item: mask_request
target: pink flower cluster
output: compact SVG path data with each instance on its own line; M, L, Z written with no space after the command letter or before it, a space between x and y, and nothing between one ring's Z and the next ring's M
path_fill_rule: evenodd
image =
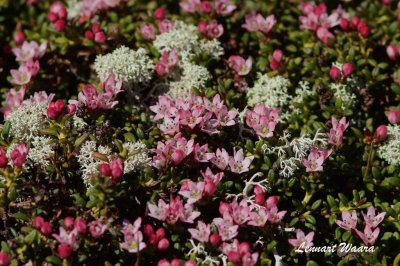
M106 177L111 177L110 184L110 185L115 183L119 181L121 178L123 174L124 170L124 162L119 158L115 158L117 159L113 159L110 164L106 163L102 163L100 166L100 172Z
M222 252L226 255L227 255L229 262L230 262L236 265L247 266L252 266L256 264L259 256L258 252L251 253L251 248L249 243L248 242L244 242L238 243L240 242L236 239L231 243L223 243L221 249Z
M97 43L104 43L106 39L106 35L105 35L104 31L102 31L99 24L98 23L94 23L92 26L91 30L86 30L85 33L85 37L89 40L93 40Z
M124 242L120 244L121 248L126 250L130 253L136 253L140 251L146 247L146 243L143 242L143 235L141 231L140 230L142 220L140 216L139 218L137 218L133 224L129 223L130 222L126 220L123 222L123 226L121 230L124 236Z
M212 102L205 97L196 96L192 93L186 101L181 97L173 101L168 95L160 96L156 105L151 106L150 108L156 115L154 118L155 121L162 119L163 121L158 126L163 133L169 135L174 135L180 132L181 126L189 129L193 131L196 129L209 134L217 134L222 127L235 125L235 119L237 115L237 110L232 110L228 111L228 109L220 98L218 94L214 96Z
M326 4L322 3L317 6L310 2L302 4L302 11L305 16L300 16L301 25L300 28L303 29L308 29L312 31L316 32L318 38L323 42L328 45L329 45L331 41L335 41L335 36L328 30L340 24L340 20L342 16L341 6L339 6L337 10L328 16Z
M168 19L165 18L165 11L163 8L159 8L155 10L154 14L156 25L157 23L159 33L164 33L168 32L172 29L174 25L172 21ZM144 39L151 41L154 41L156 37L156 30L152 23L148 23L148 24L145 23L140 25L140 32Z
M251 71L252 67L252 60L250 56L247 60L246 60L240 56L230 56L228 60L229 66L240 76L245 76Z
M368 37L370 33L370 29L366 23L366 21L360 19L359 17L355 16L352 19L350 24L350 22L347 15L345 16L343 16L340 21L340 27L346 32L350 30L350 29L358 31L360 35L364 38L368 38Z
M57 1L52 4L50 8L50 11L48 15L48 20L53 23L54 26L57 31L64 31L66 26L67 12L67 10L60 1Z
M162 251L166 250L169 246L169 241L166 237L165 229L162 227L158 228L155 232L153 228L150 224L146 224L144 227L143 231L146 236L148 240L148 243L153 246L156 246L158 250Z
M78 94L78 101L74 100L69 100L69 104L73 104L76 106L84 106L88 109L92 111L97 110L106 110L111 109L118 104L118 101L114 101L114 98L124 90L121 90L122 85L122 81L116 82L113 73L106 78L107 79L101 78L102 85L101 90L98 92L94 86L90 84L86 85L83 89L83 91Z
M186 12L193 13L195 13L199 11L204 14L208 14L212 13L213 9L213 4L209 1L191 0L187 0L187 1L179 3L180 7ZM218 15L230 15L236 8L236 6L231 4L229 0L215 0L214 2L214 6L215 14Z
M214 19L208 24L204 21L199 22L198 27L198 29L203 36L209 39L215 39L220 37L224 33L224 29L222 24L218 24L218 21Z
M354 68L352 64L348 62L344 64L343 63L342 69L340 69L337 67L336 66L332 66L330 70L330 75L333 80L338 81L342 79L342 75L345 78L349 76L354 72Z
M242 28L244 28L251 32L261 32L266 35L268 35L276 23L275 16L273 15L269 15L269 16L265 18L260 14L258 14L254 12L250 13L252 14L247 14L245 17L245 24L242 25Z
M368 209L367 214L361 211L365 224L364 232L360 232L360 231L356 229L357 223L357 214L354 209L351 215L348 211L342 211L342 220L335 220L336 224L343 229L354 232L360 237L364 244L370 246L374 244L379 234L380 230L378 226L383 220L385 216L385 212L380 213L376 215L374 206L370 206Z
M164 51L161 57L161 60L156 63L155 68L156 73L160 76L164 76L171 72L171 71L177 64L179 60L179 58L177 53L175 49L172 49L170 52L166 51Z
M321 146L318 150L314 147L312 147L307 159L303 159L301 160L302 164L306 167L306 172L309 173L309 172L313 173L318 172L323 170L322 166L324 162L329 156L331 154L332 150L326 150L322 147Z
M83 14L83 15L80 19L80 21L83 21L84 19L93 17L98 12L112 8L118 7L121 3L123 1L119 0L83 0L82 3L81 10Z
M333 145L334 148L338 148L342 143L343 139L343 134L349 125L349 122L346 123L346 117L342 117L340 121L338 122L336 118L332 116L331 120L332 124L332 127L327 135L328 137L328 143L332 145Z
M26 145L22 143L20 144L18 144L11 153L10 156L14 166L18 167L22 167L25 162L29 152L29 147Z
M277 121L279 117L278 112L280 111L276 108L266 108L262 102L261 104L257 105L251 110L247 110L246 115L246 122L249 127L253 129L260 138L267 138L272 137L274 132Z
M159 199L158 205L148 203L148 208L150 213L148 215L152 217L161 221L165 221L167 224L172 225L176 224L179 221L187 223L193 223L196 218L200 216L201 213L197 211L193 211L193 204L187 203L184 205L179 195L175 198L170 194L170 201L168 205L163 199Z

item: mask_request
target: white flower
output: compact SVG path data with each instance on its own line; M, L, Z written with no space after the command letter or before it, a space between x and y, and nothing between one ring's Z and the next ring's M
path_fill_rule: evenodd
M111 53L104 55L97 55L94 65L95 70L99 77L107 77L111 73L115 74L115 80L127 82L131 81L135 83L148 82L151 78L154 68L154 66L145 49L140 48L136 51L130 49L124 46L120 46L122 47L116 49Z
M140 170L149 165L150 160L152 159L148 157L148 152L147 148L145 144L141 142L137 142L133 143L131 142L127 142L123 144L123 148L127 150L128 154L128 158L124 161L124 174L130 173L135 171Z
M258 79L253 87L248 89L247 92L248 105L252 107L258 104L263 103L268 107L282 107L287 106L291 99L291 97L288 92L288 87L290 83L287 79L281 76L270 77L266 74L262 75L261 73L258 73Z
M20 107L7 116L7 121L11 122L10 135L16 138L21 141L28 142L40 134L40 131L44 128L44 124L46 115L46 111L48 106L48 102L32 102L34 103L29 103Z
M77 157L82 173L82 177L85 184L89 189L92 186L90 182L91 178L97 176L99 173L98 168L102 162L101 160L92 156L93 152L97 151L102 154L106 156L110 159L111 149L103 146L99 146L97 150L96 146L97 146L95 141L86 141L81 147L79 155Z
M398 165L400 165L400 125L388 125L387 128L387 139L384 144L379 147L378 150L378 156L383 159L389 164Z
M47 137L39 136L33 138L29 152L28 157L28 159L32 161L34 165L40 166L42 169L46 169L49 165L50 161L50 157L53 156L54 152L51 147L51 138Z

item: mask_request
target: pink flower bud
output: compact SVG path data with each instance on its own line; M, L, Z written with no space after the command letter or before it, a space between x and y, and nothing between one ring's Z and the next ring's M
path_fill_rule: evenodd
M208 25L205 21L201 21L197 24L199 25L197 26L200 33L204 35L205 34L207 33L207 29Z
M140 27L140 32L144 39L152 41L156 38L156 35L154 26L151 24L142 24Z
M98 32L100 32L101 28L99 24L98 23L94 23L92 26L92 31L94 34Z
M211 235L209 239L210 244L214 247L216 247L220 244L221 240L221 236L220 238L219 234L215 233Z
M9 259L7 253L3 252L0 252L0 266L5 266L9 265Z
M64 224L66 227L66 228L70 230L73 229L74 225L74 218L67 216L69 217L64 218Z
M181 149L177 149L172 153L171 158L174 165L179 165L182 161L184 159L184 155L183 151L179 150Z
M71 255L71 251L72 252L70 247L66 244L61 244L58 246L57 253L58 251L58 255L61 259L65 259L67 258Z
M357 27L357 29L359 33L363 38L367 38L369 36L370 32L370 30L365 21L360 21L360 22Z
M150 245L156 245L158 242L157 236L155 234L152 234L147 236L148 237L148 241Z
M6 155L6 153L2 147L0 147L0 168L4 168L7 167L8 163L8 159Z
M104 175L105 177L109 177L111 174L111 169L109 165L110 164L104 163L103 162L100 166L100 173Z
M55 107L54 106L54 102L51 102L48 107L46 112L48 117L53 120L56 120L58 118L58 114Z
M58 13L59 20L60 19L65 20L67 16L67 9L63 6L62 6Z
M239 264L241 262L241 258L238 252L232 251L231 250L228 254L228 260L233 263L235 264Z
M158 250L162 251L166 250L169 246L169 242L168 239L164 238L159 241L157 246Z
M387 126L385 125L380 125L376 130L376 137L378 142L383 140L386 139L387 135Z
M350 24L349 20L345 18L341 18L340 23L340 28L341 26L342 30L347 31L349 30Z
M160 227L162 228L157 229L156 233L155 233L158 240L164 238L165 238L165 232L164 228Z
M255 203L261 205L264 203L265 199L265 198L264 194L255 194Z
M205 14L208 14L212 12L212 4L208 1L203 1L202 3L201 1L200 8L201 12Z
M29 152L29 148L24 144L18 144L16 148L12 151L10 156L14 165L18 167L22 167L26 160L26 158Z
M352 63L347 62L349 63L345 63L342 68L342 70L344 77L348 77L349 76L353 73L354 69Z
M174 258L173 260L172 258L171 265L172 266L182 266L182 263L180 259Z
M251 251L250 246L248 242L243 242L239 245L238 249L240 256L244 256L246 253L250 253Z
M390 123L392 124L396 124L400 122L400 112L396 110L392 110L390 111L389 111L387 116Z
M40 231L42 234L47 236L48 235L52 232L52 227L49 222L44 222L41 227L40 230Z
M64 102L60 99L59 99L55 102L54 106L57 112L60 114L63 112L64 112L64 108L65 108Z
M158 23L158 28L160 32L161 33L165 33L171 31L171 30L173 27L173 22L167 19L164 19Z
M64 20L57 20L54 24L54 26L56 30L62 32L60 31L64 31L66 24Z
M196 262L192 260L189 260L185 262L184 266L196 266Z
M274 49L273 55L273 59L279 63L281 62L283 55L282 51L280 49L276 49L275 51Z
M52 4L50 7L50 12L57 14L59 13L59 12L63 7L63 6L62 2L58 1L53 3Z
M230 204L226 203L221 201L219 207L219 213L223 216L224 213L228 211L229 211L230 207Z
M315 13L318 17L319 16L327 12L327 5L326 7L325 3L322 3L318 5L315 9Z
M333 80L337 81L341 79L341 73L340 69L334 66L332 68L331 66L330 72L330 76Z
M382 4L385 5L390 5L391 4L391 0L381 0Z
M48 21L53 22L57 21L58 19L58 15L54 13L50 12L48 15Z
M85 233L86 235L87 228L86 221L81 218L77 218L74 223L74 230L75 228L77 232L84 235Z
M69 114L73 115L76 111L76 109L77 109L75 104L70 104L67 106L67 110L68 114Z
M204 192L203 192L205 197L209 197L213 195L216 189L216 184L212 181L214 180L208 179L205 181Z
M39 230L45 221L41 216L36 216L33 221L33 224L34 228L38 229Z
M161 7L157 8L154 12L154 16L156 20L161 20L165 18L165 11L163 7Z
M355 30L356 30L360 21L360 18L356 16L355 15L352 19L351 24L352 29Z
M94 35L92 31L88 30L86 30L85 33L85 38L87 38L89 40L93 40L94 39Z
M104 32L102 31L96 33L95 34L94 38L95 42L100 43L104 43L106 39L106 36Z
M280 63L279 63L274 59L273 58L270 62L270 68L273 70L277 70L279 67Z
M167 73L167 69L163 63L159 61L159 62L156 63L155 68L156 73L160 76L165 76Z
M119 181L123 174L123 168L124 170L123 162L122 160L118 158L119 159L114 159L111 163L110 167L111 169L111 173L112 179L114 182Z
M392 44L391 44L386 48L386 52L390 60L394 61L397 60L398 54L397 48Z
M154 230L152 226L153 225L147 224L145 225L144 226L143 233L148 237L154 234Z
M14 42L15 40L16 45L20 45L24 42L25 38L25 36L23 32L19 31L15 34L14 38Z

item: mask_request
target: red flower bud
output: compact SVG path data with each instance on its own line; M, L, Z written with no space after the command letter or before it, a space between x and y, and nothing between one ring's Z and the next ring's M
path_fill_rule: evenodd
M241 258L238 252L232 251L231 250L228 254L228 260L233 263L235 264L239 264L241 262Z
M248 242L244 242L240 243L240 244L238 248L240 256L244 256L246 254L251 252L250 246Z
M33 225L35 227L33 228L40 229L43 224L46 221L40 216L36 216L33 221Z
M207 29L208 25L205 21L201 21L197 24L199 25L197 26L200 33L204 35L205 34L207 33Z
M41 227L40 230L42 234L47 236L51 234L50 233L52 232L52 227L49 222L44 222Z
M211 235L209 239L210 244L214 247L216 247L220 244L221 240L221 236L220 238L219 234L215 233Z
M344 77L348 77L349 76L353 73L354 69L352 63L345 63L342 68L342 70Z
M3 252L0 252L0 266L5 266L9 265L9 259L7 253Z
M94 38L95 42L100 43L104 43L106 39L106 36L104 32L102 31L96 33L95 34Z
M57 20L54 24L54 26L56 30L61 32L62 30L63 32L66 26L66 24L65 20Z
M333 80L337 81L341 79L341 73L340 69L334 66L332 68L331 66L330 72L330 76Z
M349 20L345 18L341 18L340 23L340 28L341 26L342 30L347 31L349 30L350 24Z
M171 158L174 165L179 165L182 161L184 159L184 155L183 151L179 150L181 149L177 149L172 153Z
M200 8L201 12L205 14L208 14L212 12L212 4L208 1L203 1L202 3L201 1Z
M152 226L153 225L147 224L145 225L144 226L143 233L148 237L154 234L154 230Z
M387 138L387 126L385 125L380 125L376 130L375 135L376 133L376 138L378 142L383 140Z
M180 259L174 258L176 259L172 259L171 264L171 266L182 266L182 263Z
M93 40L94 39L94 35L92 31L88 30L86 30L85 33L85 38L87 38L89 40Z
M0 168L4 168L7 167L8 163L8 159L6 155L6 153L2 147L0 147Z
M164 228L160 227L162 228L157 229L156 233L155 233L158 240L164 238L165 238L165 232Z
M124 170L123 162L122 160L118 158L119 159L114 159L111 163L110 167L111 169L111 173L112 179L114 182L119 181L123 174L123 168Z
M356 30L360 21L359 17L355 16L352 18L351 25L352 29L355 30Z
M86 234L87 228L86 221L81 218L77 218L74 223L74 229L76 229L78 233L82 234Z
M14 42L15 40L16 45L20 45L24 42L25 38L25 36L23 32L19 31L15 34L14 38Z
M255 203L261 205L264 203L265 199L265 198L264 194L255 194Z
M159 241L157 246L158 250L163 251L167 249L168 249L169 245L169 243L168 239L164 238Z
M156 20L163 20L165 17L165 11L163 7L161 7L157 8L154 12L154 16Z
M64 218L64 224L66 227L66 228L70 230L73 229L74 225L74 218L67 216L69 217Z
M185 266L196 266L196 262L192 260L188 260L190 261L186 261L184 265Z
M66 244L61 244L58 246L57 253L58 251L58 255L61 259L65 259L67 258L71 255L71 251L72 252L70 247Z
M100 31L101 29L99 24L98 23L94 23L92 26L92 31L94 34Z
M392 44L391 44L386 48L386 52L390 60L394 61L397 60L398 55L399 55L396 47Z
M100 166L100 173L101 173L106 177L107 177L111 176L111 169L109 165L110 164L104 163L103 162Z
M58 15L54 13L50 12L48 15L48 21L53 22L57 21L58 19Z

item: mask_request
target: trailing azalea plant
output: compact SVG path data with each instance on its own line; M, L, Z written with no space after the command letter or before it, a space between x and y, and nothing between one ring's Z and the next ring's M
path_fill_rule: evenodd
M338 265L398 265L400 261L400 75L398 69L400 54L400 4L390 0L342 1L288 1L184 0L180 1L80 0L51 1L39 0L0 1L0 83L1 87L0 152L0 265L148 265L169 266Z

